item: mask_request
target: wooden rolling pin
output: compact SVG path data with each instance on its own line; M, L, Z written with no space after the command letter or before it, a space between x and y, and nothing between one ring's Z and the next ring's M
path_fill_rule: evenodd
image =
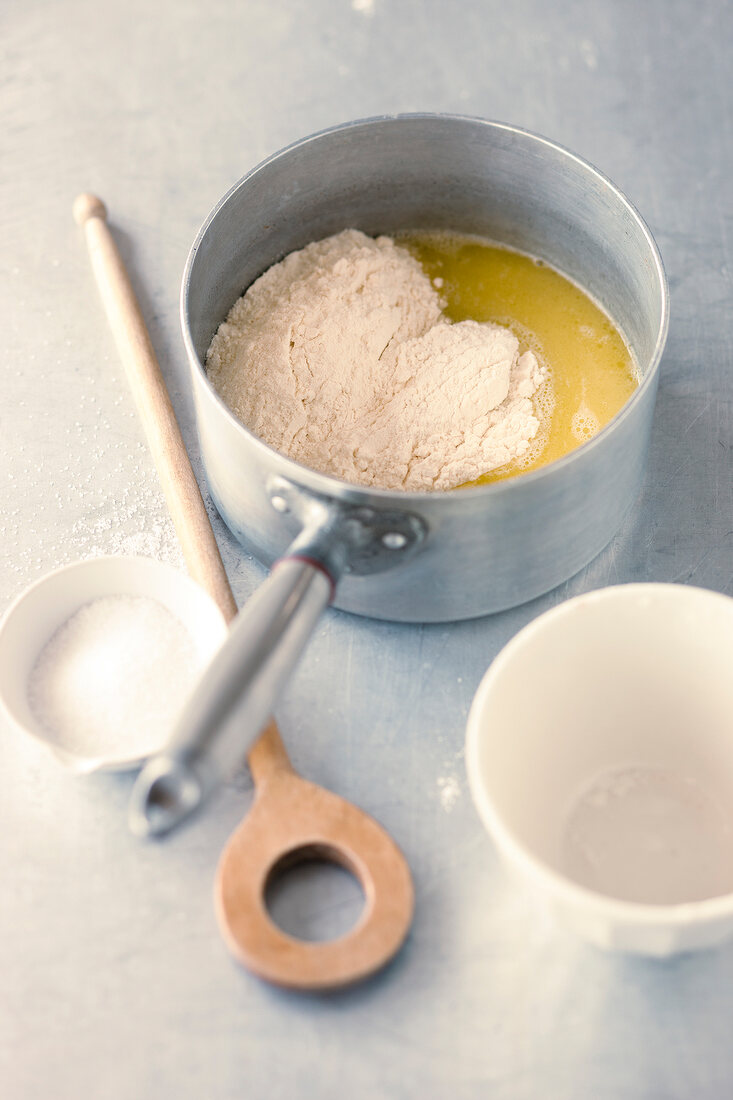
M415 897L409 869L401 851L382 827L361 809L295 774L276 725L271 720L248 756L256 788L254 803L224 849L216 874L215 905L221 932L233 956L260 977L282 986L303 990L332 990L366 978L385 965L399 951L411 924ZM131 387L190 575L214 598L228 623L235 619L237 609L208 516L134 291L108 226L106 206L98 197L83 193L74 204L74 218L84 229L92 266L112 332ZM271 877L293 862L322 857L346 867L360 882L366 900L362 916L350 933L336 940L315 943L298 940L282 932L270 919L264 895Z

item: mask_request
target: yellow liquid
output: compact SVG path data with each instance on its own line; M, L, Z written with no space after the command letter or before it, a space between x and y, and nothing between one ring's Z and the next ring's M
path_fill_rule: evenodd
M548 378L534 398L541 426L526 455L481 477L473 485L498 481L540 468L570 452L591 437L615 416L639 384L638 373L627 345L609 317L586 293L555 269L527 255L479 239L444 233L405 233L398 239L420 260L430 277L444 280L440 290L447 303L445 313L454 321L469 319L494 322L510 328L519 339L521 352L531 349L548 369Z

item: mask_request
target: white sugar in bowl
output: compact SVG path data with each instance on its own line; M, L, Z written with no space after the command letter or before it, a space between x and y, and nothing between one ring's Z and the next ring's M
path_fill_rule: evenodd
M148 558L114 556L89 559L60 568L34 584L12 603L0 627L0 702L13 726L43 742L61 762L78 772L133 769L166 743L194 685L227 634L226 622L213 600L189 577L173 567Z

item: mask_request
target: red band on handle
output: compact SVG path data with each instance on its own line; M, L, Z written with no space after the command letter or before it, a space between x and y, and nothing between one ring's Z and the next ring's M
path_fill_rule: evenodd
M336 590L336 582L322 562L317 559L304 554L294 553L276 560L272 567L273 571L280 564L290 561L301 561L313 567L323 574L329 582L331 590L329 599L329 603L332 601Z

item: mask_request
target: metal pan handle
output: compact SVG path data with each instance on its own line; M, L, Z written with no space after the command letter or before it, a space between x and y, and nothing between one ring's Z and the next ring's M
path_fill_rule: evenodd
M278 478L271 488L271 500L276 510L293 514L303 529L284 557L276 561L271 574L237 616L225 642L194 691L167 747L145 765L133 789L130 808L130 826L136 834L148 836L166 833L184 819L241 764L269 718L280 693L296 665L320 615L332 599L339 577L347 570L361 573L381 571L398 563L421 542L425 530L422 520L407 514L352 507L314 496Z
M292 556L278 561L272 572L235 619L227 639L193 693L166 749L147 763L135 784L130 810L130 826L140 835L164 834L195 809L242 762L265 725L282 688L296 666L317 621L333 596L334 582L318 564Z

